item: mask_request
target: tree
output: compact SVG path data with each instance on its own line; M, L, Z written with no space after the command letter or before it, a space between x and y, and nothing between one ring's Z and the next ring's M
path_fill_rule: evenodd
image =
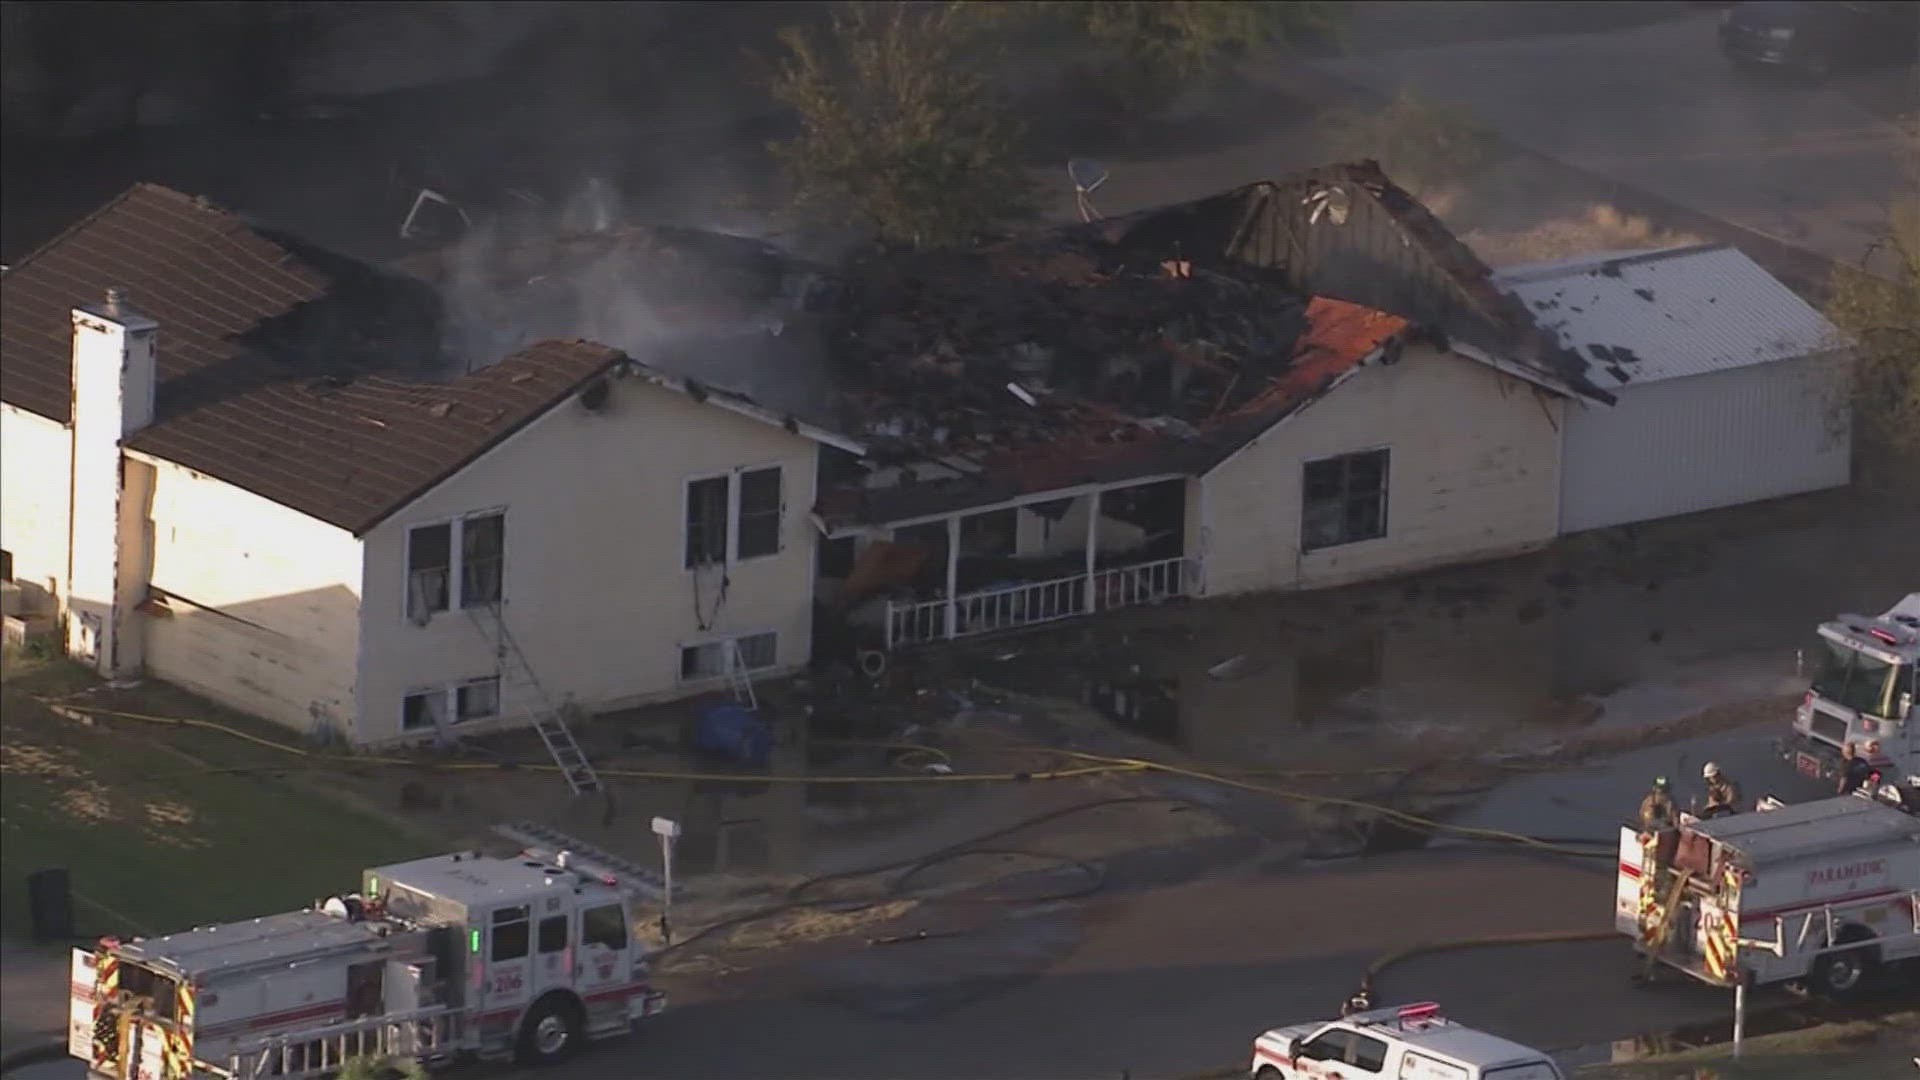
M1165 103L1183 85L1256 48L1280 41L1299 41L1332 30L1332 5L1314 0L1155 0L1081 0L1073 3L1042 3L1038 7L1073 24L1093 46L1106 54L1116 96L1136 110Z
M770 91L798 114L800 133L773 146L802 206L842 222L860 225L885 240L921 247L958 243L1032 215L1035 206L1032 184L1016 157L1020 129L1005 118L977 61L985 48L984 23L959 3L890 3L846 3L835 9L824 41L800 27L789 27L780 34L785 51L771 76Z
M1911 183L1890 208L1887 222L1869 255L1882 251L1890 254L1890 277L1869 273L1863 268L1840 266L1833 274L1825 313L1851 344L1855 360L1852 407L1860 446L1870 451L1861 461L1884 469L1864 468L1869 482L1920 488L1920 194L1920 127L1920 123L1908 124L1905 150Z

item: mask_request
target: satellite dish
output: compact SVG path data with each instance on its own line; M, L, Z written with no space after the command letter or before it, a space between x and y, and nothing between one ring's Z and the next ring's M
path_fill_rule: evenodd
M1076 202L1084 222L1091 222L1102 217L1090 202L1089 196L1107 181L1109 175L1108 171L1094 162L1084 159L1070 159L1067 164L1067 172L1074 185Z

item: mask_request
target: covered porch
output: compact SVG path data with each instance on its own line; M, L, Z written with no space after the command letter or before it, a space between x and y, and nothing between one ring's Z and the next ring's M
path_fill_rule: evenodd
M867 537L849 579L861 577L861 568L890 580L862 621L876 622L888 650L1012 629L1196 594L1200 584L1197 559L1187 550L1187 477L1169 476L1043 493L992 506L970 508L935 517L895 522ZM891 574L873 569L889 561L895 568Z

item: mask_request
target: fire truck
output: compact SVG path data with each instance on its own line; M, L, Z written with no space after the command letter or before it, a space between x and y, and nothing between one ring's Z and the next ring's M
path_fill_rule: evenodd
M367 870L358 893L329 897L310 908L152 938L101 939L96 950L73 950L68 1053L89 1062L91 1077L124 1080L303 1078L331 1075L353 1059L412 1060L429 1067L465 1055L540 1064L561 1060L583 1040L625 1034L666 1002L649 984L646 952L633 933L629 904L640 885L616 871L571 854L530 849L510 858L465 851Z
M1834 780L1840 767L1842 746L1850 742L1861 748L1872 742L1879 745L1869 764L1886 780L1909 789L1920 783L1920 724L1916 724L1916 701L1920 701L1920 593L1912 593L1879 618L1845 614L1818 627L1821 646L1816 673L1795 718L1792 732L1778 744L1781 756L1803 774L1822 780Z
M1881 790L1791 805L1764 798L1759 811L1702 820L1683 814L1677 827L1644 833L1629 826L1621 830L1616 895L1616 929L1632 938L1639 954L1711 984L1726 987L1794 981L1823 996L1840 999L1859 989L1878 968L1912 964L1920 955L1920 817L1902 809L1890 784Z

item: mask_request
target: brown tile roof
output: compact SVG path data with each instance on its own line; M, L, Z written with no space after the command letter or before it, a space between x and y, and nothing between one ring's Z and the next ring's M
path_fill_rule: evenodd
M358 534L368 529L622 359L618 351L590 342L545 341L449 383L403 375L405 357L391 371L363 370L331 374L270 359L251 346L258 332L325 300L338 281L306 259L206 203L154 185L139 184L5 273L0 334L0 399L64 423L71 415L70 308L101 297L107 287L124 287L132 305L159 322L159 384L156 422L129 438L128 446L215 477Z

